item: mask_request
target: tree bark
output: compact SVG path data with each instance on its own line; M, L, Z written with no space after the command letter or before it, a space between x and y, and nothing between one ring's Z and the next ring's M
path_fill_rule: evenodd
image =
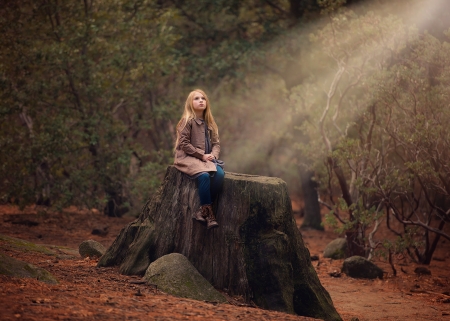
M189 260L207 280L217 288L225 290L231 295L243 295L248 301L253 300L259 307L328 320L341 320L332 303L330 296L320 283L310 260L310 255L295 224L285 181L276 178L230 173L226 173L223 189L213 206L220 227L207 231L204 225L192 219L192 213L199 208L199 199L195 180L191 180L171 165L167 170L162 186L156 196L144 206L138 219L124 227L115 241L98 263L99 267L115 265L120 265L120 273L143 275L150 263L162 256L171 253L180 253L186 256Z

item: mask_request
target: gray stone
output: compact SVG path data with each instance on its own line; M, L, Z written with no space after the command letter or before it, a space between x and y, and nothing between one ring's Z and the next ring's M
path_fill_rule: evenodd
M54 276L46 270L35 266L26 262L21 261L16 259L0 253L0 274L10 276L23 278L23 277L36 279L43 282L50 284L57 284L58 282Z
M92 240L86 240L88 241L83 241L79 246L79 254L83 257L100 257L106 252L106 248L100 243L96 241Z
M348 244L347 246L347 240L344 238L337 238L329 243L326 247L324 251L324 258L341 259L345 258Z
M178 253L173 253L163 256L152 263L145 272L144 279L148 282L157 285L162 291L175 296L180 297L212 302L227 302L227 299L210 284L197 270L189 261L186 257Z
M378 278L383 279L383 270L368 260L362 257L358 256L353 256L344 260L342 270L342 272L349 276L354 278L358 278L373 279Z
M416 267L414 271L416 274L421 275L431 275L431 271L425 267Z

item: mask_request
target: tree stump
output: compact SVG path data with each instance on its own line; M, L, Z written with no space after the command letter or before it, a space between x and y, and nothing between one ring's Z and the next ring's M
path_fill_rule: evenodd
M121 273L128 275L143 275L151 262L166 254L173 253L182 253L212 285L227 292L231 295L241 295L263 308L328 320L341 320L333 305L328 292L323 288L311 263L309 251L305 247L300 233L293 218L290 200L285 182L277 178L231 173L226 173L223 189L213 206L220 227L207 231L204 225L192 219L192 214L199 208L199 199L195 180L191 180L172 166L169 166L160 189L153 199L145 204L138 219L124 227L117 238L98 263L99 267L119 265Z

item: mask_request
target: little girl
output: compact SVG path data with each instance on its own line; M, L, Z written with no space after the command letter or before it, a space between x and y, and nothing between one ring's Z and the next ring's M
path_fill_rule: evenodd
M208 98L202 90L196 89L189 94L186 101L183 115L177 126L177 139L175 145L175 157L174 166L183 173L187 174L189 178L197 180L201 207L193 215L193 219L198 221L207 223L207 229L218 227L212 208L212 202L216 197L222 186L224 177L223 162L219 160L220 147L219 142L218 128L212 115Z

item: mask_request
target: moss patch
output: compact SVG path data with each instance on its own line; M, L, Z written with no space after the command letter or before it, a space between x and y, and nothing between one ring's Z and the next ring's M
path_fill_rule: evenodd
M36 279L43 282L51 284L57 284L58 282L54 276L44 269L40 268L28 263L21 261L0 253L0 274L16 277L23 277Z
M6 245L16 249L20 251L31 252L36 252L44 254L49 255L55 256L57 254L52 251L46 247L41 245L38 245L34 243L19 239L0 234L0 241L2 241L7 244ZM1 248L5 247L5 244L0 244L0 248Z

